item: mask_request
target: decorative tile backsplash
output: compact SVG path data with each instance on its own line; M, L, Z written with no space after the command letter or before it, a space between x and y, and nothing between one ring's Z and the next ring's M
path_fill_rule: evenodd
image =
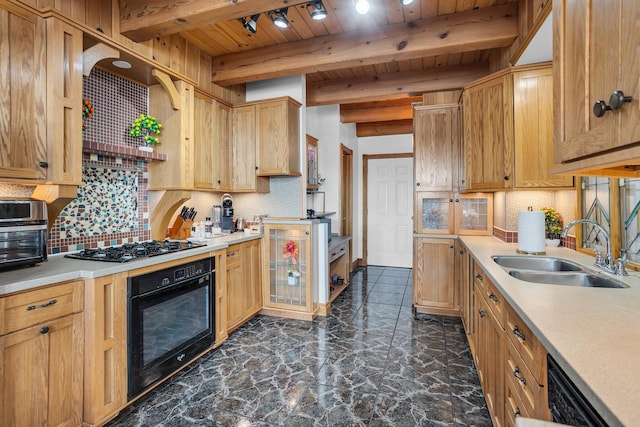
M61 239L78 237L130 232L138 230L138 208L137 204L138 192L138 172L134 171L85 165L83 169L83 182L86 184L78 189L78 197L64 208L60 215L60 225L59 230L52 230L52 234L59 233Z

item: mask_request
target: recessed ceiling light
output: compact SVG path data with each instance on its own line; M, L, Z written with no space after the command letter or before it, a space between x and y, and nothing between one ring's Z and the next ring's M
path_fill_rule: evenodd
M132 66L129 62L122 60L116 60L111 63L115 66L115 67L123 69L128 69L132 68Z
M355 4L356 11L360 14L365 14L369 11L370 7L368 0L357 0Z
M402 5L404 5L404 6L412 4L414 0L402 0Z
M281 9L275 10L268 12L268 16L270 17L274 24L280 28L288 28L289 22L287 18L287 14L288 8L283 8Z

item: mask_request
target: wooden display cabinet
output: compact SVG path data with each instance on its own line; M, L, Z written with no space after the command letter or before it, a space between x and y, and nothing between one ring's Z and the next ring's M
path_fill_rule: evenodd
M414 231L418 234L450 234L473 235L490 235L493 231L493 197L491 193L481 193L457 194L442 192L415 192L415 204L416 214L414 218Z
M314 273L312 254L312 226L311 221L302 221L301 224L279 224L265 223L264 227L263 278L263 314L267 314L307 320L312 320L317 314L318 308L314 300ZM287 255L298 252L295 256Z

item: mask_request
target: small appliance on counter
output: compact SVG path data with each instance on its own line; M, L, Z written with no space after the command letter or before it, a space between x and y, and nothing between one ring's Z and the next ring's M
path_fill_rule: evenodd
M224 193L221 198L222 210L222 214L221 227L223 232L233 232L234 226L233 216L234 216L233 204L233 200L230 194Z
M213 223L213 227L219 229L223 228L222 227L222 206L220 205L214 205L212 211Z
M44 201L36 200L14 200L0 199L0 269L23 265L34 265L47 259L47 206Z

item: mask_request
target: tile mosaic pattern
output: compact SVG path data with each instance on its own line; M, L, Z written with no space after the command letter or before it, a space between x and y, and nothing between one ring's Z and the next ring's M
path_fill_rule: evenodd
M411 269L368 267L355 273L351 284L334 302L329 316L308 322L258 316L233 333L224 344L166 382L124 411L108 427L155 426L468 426L492 426L460 319L425 315L413 316L411 306Z
M83 140L117 146L124 146L135 147L142 145L139 138L130 137L128 133L131 123L141 114L147 114L149 109L149 91L146 87L107 72L95 67L88 76L83 78L83 96L90 100L95 110L93 117L87 121L87 128L83 135Z
M59 230L60 238L66 238L119 233L137 230L138 209L137 204L138 172L121 169L90 166L84 165L83 170L83 186L78 188L78 196L62 210Z

